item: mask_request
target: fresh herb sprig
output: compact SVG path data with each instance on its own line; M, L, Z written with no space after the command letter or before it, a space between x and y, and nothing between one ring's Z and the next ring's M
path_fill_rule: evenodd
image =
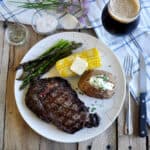
M20 4L18 7L26 8L31 9L35 8L36 9L56 9L60 7L64 9L65 10L67 8L71 6L71 7L73 6L79 8L80 8L82 7L78 4L70 2L65 2L61 0L45 0L41 2L24 2L10 1L11 2Z

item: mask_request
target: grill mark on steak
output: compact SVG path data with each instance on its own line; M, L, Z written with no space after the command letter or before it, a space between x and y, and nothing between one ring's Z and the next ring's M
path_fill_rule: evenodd
M72 89L70 85L66 80L59 77L53 77L55 78L39 79L32 81L25 98L25 101L28 108L35 113L38 117L47 122L51 122L60 129L64 131L69 133L73 133L83 128L84 127L89 127L87 128L95 127L99 125L99 118L97 114L89 114L88 109L84 104L78 97L77 93Z

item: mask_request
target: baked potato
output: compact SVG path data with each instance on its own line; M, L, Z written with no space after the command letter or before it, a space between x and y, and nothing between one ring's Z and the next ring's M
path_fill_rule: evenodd
M78 83L78 86L81 91L87 95L91 97L99 98L104 99L104 98L108 98L112 97L115 92L115 77L110 73L106 71L100 70L89 70L85 72L84 73L81 77Z

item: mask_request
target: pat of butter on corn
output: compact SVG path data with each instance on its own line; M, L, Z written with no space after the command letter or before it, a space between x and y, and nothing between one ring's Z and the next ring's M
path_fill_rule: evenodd
M70 68L73 72L79 75L82 75L86 69L87 69L88 65L87 61L79 57L76 57L72 64Z
M97 48L91 48L93 49L86 50L80 51L82 52L75 53L69 56L59 60L56 63L56 68L58 72L61 77L69 77L74 76L77 74L73 72L70 68L76 58L79 57L87 62L88 64L87 70L89 69L93 69L101 66L101 58L99 52Z

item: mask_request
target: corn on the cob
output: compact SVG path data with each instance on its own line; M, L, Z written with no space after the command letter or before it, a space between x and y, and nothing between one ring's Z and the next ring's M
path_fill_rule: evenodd
M56 62L56 68L60 75L60 76L65 77L70 77L75 75L75 73L70 70L70 68L75 58L78 57L82 58L87 61L88 65L88 69L93 69L101 66L101 60L98 49L97 48L93 48L89 50L85 50L81 52L77 53L75 53L71 55Z

